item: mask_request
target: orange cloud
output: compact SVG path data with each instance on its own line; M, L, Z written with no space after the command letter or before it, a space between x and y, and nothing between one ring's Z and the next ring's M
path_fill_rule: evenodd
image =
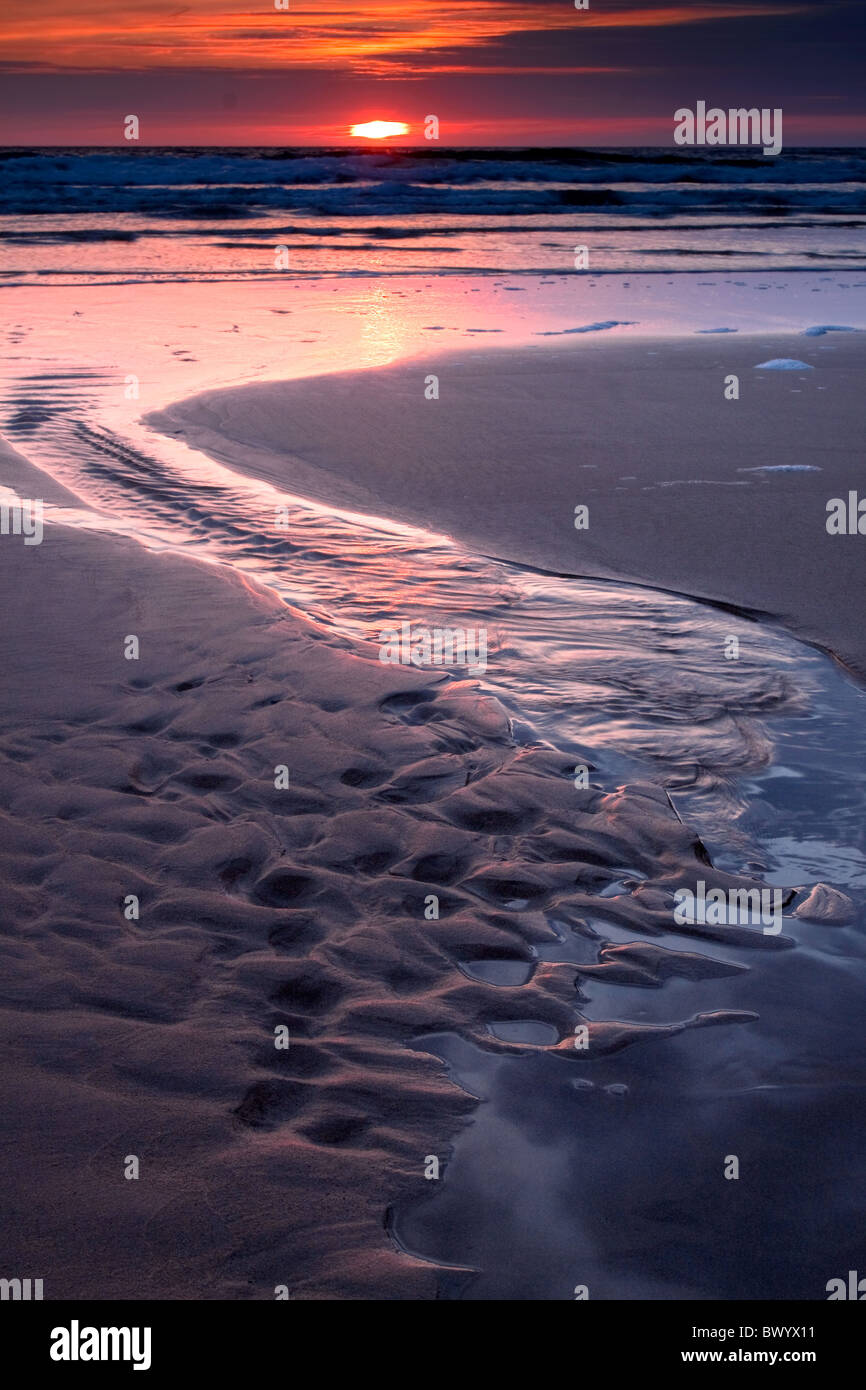
M459 71L473 68L427 66L426 55L440 50L477 49L519 32L560 31L572 34L580 29L666 27L745 17L790 14L811 8L795 1L785 7L762 0L710 0L651 8L575 10L565 2L548 6L521 0L373 0L351 8L342 0L289 0L289 11L275 10L273 0L263 0L256 8L240 9L237 0L210 0L201 9L179 8L176 0L145 0L127 6L115 0L43 0L0 18L0 52L3 64L31 70L138 70L165 67L256 69L327 68L383 76L406 76L431 71ZM500 73L545 70L503 66Z

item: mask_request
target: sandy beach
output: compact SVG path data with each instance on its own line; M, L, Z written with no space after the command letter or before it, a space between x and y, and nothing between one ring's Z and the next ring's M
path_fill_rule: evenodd
M391 1029L408 1020L442 973L442 949L427 929L423 949L396 955L380 918L399 911L404 945L419 933L412 820L372 799L373 766L422 779L437 758L449 772L428 731L377 714L394 687L383 668L329 651L275 599L212 567L149 555L137 544L52 525L39 548L0 547L4 583L22 582L4 649L20 673L26 701L6 688L2 703L4 875L3 1104L21 1123L0 1184L4 1211L18 1213L3 1241L9 1267L45 1271L46 1298L271 1298L281 1283L296 1297L430 1297L435 1285L430 1269L394 1251L382 1232L382 1213L394 1194L418 1186L413 1155L441 1142L466 1108L427 1055L387 1048L388 1033L364 1025L390 953L403 1004L391 1006ZM491 768L502 758L492 719L483 739ZM401 880L386 879L378 858L407 860ZM291 788L275 791L274 767L291 766ZM139 635L140 660L124 660L123 638ZM140 1181L123 1181L128 1154L140 1159ZM291 1048L275 1050L276 1027L289 1028ZM123 916L129 893L141 903L136 921ZM400 677L404 693L425 682L412 671ZM294 1139L287 1146L279 1128L291 1119Z
M822 335L729 335L619 341L563 335L531 348L418 357L383 368L210 392L146 417L148 423L239 469L302 496L405 521L453 536L476 551L548 572L624 579L727 604L785 626L866 677L866 628L852 617L850 599L863 589L866 565L859 536L827 534L827 502L857 489L866 412L861 384L866 338L858 333L829 332ZM759 370L759 364L781 359L804 362L805 370ZM588 527L575 530L575 507L588 507ZM738 378L738 399L726 399L726 379ZM427 381L438 378L438 399L428 399Z
M854 4L525 0L487 4L188 6L50 0L0 14L0 1130L0 1295L8 1364L101 1363L209 1380L277 1367L316 1325L280 1303L578 1303L568 1318L628 1381L688 1363L812 1363L838 1380L857 1362L856 1314L815 1305L866 1299L862 1212L866 1165L866 126L862 105L862 17Z
M2 794L11 931L4 947L4 1101L20 1118L14 1161L4 1166L3 1205L30 1214L6 1243L13 1263L49 1269L61 1229L63 1264L50 1297L269 1298L281 1286L300 1299L523 1296L556 1297L580 1238L550 1212L532 1270L484 1243L493 1232L458 1136L489 1144L477 1098L506 1095L531 1065L554 1153L564 1156L575 1137L549 1107L575 1068L574 1029L583 1022L599 1094L650 1073L677 1093L699 1054L703 1073L754 1084L784 1022L764 1007L774 987L750 962L796 960L795 938L850 935L837 901L823 925L795 918L812 890L804 875L782 873L785 928L778 936L726 923L670 929L674 891L683 883L754 889L761 879L717 867L654 773L617 786L617 763L600 755L585 790L573 786L574 755L517 731L495 670L479 683L455 673L382 665L374 641L349 641L238 571L50 520L40 547L0 546L4 578L21 586L5 643L21 682L3 695ZM814 389L802 375L750 374L749 362L784 350L768 341L733 346L686 342L498 353L214 393L179 403L148 422L246 474L302 496L448 530L471 548L539 569L634 577L769 613L856 666L863 649L839 608L854 580L853 539L822 540L824 495L848 488L852 457L845 442L829 450L794 392ZM803 713L789 647L763 644L737 684L712 672L729 625L748 639L749 620L721 614L707 626L671 767L702 759L708 796L726 767L756 773L773 758L764 716ZM360 516L336 532L322 512L318 548L253 532L258 554L349 566L388 541L362 537ZM772 458L821 459L819 474L733 474L764 456L711 448L727 411L744 411ZM854 441L853 346L845 341L815 367L840 439ZM63 510L81 501L4 445L5 484ZM681 1269L612 1285L609 1297L703 1296L701 1280ZM658 651L694 642L696 605L670 613L652 610ZM418 600L450 551L407 537L422 569L396 602ZM674 1005L624 1015L613 998L676 981ZM488 604L459 545L448 560L440 607L459 573L470 605ZM728 366L743 377L740 403L708 401ZM432 1204L425 1172L432 1156L456 1176ZM619 408L591 412L602 372ZM733 1072L728 1037L753 1030ZM830 982L822 966L810 984L817 1010ZM441 400L424 402L423 377L438 372ZM575 501L590 505L589 531L573 530ZM621 635L607 681L622 683ZM138 1184L122 1179L130 1154L142 1165ZM791 556L781 532L812 538ZM589 641L585 682L601 679ZM128 635L140 638L139 659L123 658ZM128 894L138 897L140 918L123 916ZM501 1099L481 1111L502 1125ZM375 605L376 568L363 580ZM806 1123L796 1106L782 1125Z
M48 1296L67 1298L269 1298L280 1284L298 1298L434 1297L436 1270L396 1250L381 1225L389 1205L423 1193L425 1155L443 1156L474 1104L410 1038L448 1028L479 1040L500 1017L542 1020L565 1037L574 1027L572 970L545 966L514 991L466 978L454 961L530 959L531 944L554 938L540 908L561 899L579 913L624 857L647 859L652 841L666 842L666 876L682 876L694 860L694 838L652 786L617 797L575 793L555 755L514 747L504 711L470 685L431 686L430 673L392 669L325 646L315 628L224 569L147 553L135 543L51 525L41 545L23 553L0 547L0 563L24 580L4 645L28 694L3 693L2 804L8 931L3 951L3 1100L21 1119L14 1160L3 1168L3 1207L28 1214L5 1238L7 1260L48 1271ZM653 1038L654 1029L621 1029L609 1040L603 1024L592 1039L600 1052ZM517 921L501 909L530 871L533 904ZM629 911L652 934L659 907L650 896ZM599 833L592 867L581 866L584 837ZM429 892L440 895L443 920L424 920ZM123 1181L129 1155L140 1160L140 1181ZM122 655L129 633L141 640L138 661ZM276 791L273 771L289 766L290 787ZM286 1052L273 1045L279 1026L291 1032ZM124 916L129 893L138 897L140 916ZM63 1269L51 1276L59 1230ZM712 934L735 942L745 934L732 927Z

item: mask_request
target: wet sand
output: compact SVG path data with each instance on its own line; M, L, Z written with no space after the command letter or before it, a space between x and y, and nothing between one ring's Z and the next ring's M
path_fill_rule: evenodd
M440 541L295 509L288 532L272 532L275 494L230 490L223 476L189 476L105 433L81 444L81 478L141 484L140 516L173 519L178 539L170 553L94 529L76 494L0 444L4 483L79 518L75 525L49 518L41 546L3 537L0 577L21 596L8 608L4 653L17 678L0 696L0 813L4 834L3 1109L16 1116L14 1147L0 1184L9 1265L46 1279L46 1298L270 1298L284 1285L293 1299L565 1297L583 1272L601 1297L752 1296L739 1264L688 1265L722 1153L753 1123L769 1135L774 1118L739 1097L794 1082L789 1133L822 1133L846 1171L796 1274L782 1258L759 1273L781 1297L810 1295L831 1249L855 1257L834 1235L855 1173L846 1105L866 1066L850 1035L862 965L857 914L801 921L831 821L844 851L859 804L855 780L838 778L838 804L816 783L803 809L793 744L823 709L843 732L857 710L827 702L823 659L738 617L619 587L539 583ZM535 568L623 575L641 566L658 586L699 591L702 571L714 599L767 609L855 664L860 654L851 613L857 537L831 538L817 602L787 557L788 607L772 604L782 580L741 539L777 510L791 528L823 532L824 496L848 490L850 453L789 422L813 380L741 371L741 410L752 393L766 404L762 448L777 462L779 434L823 472L717 477L732 446L713 437L709 406L690 452L682 411L743 345L649 343L441 359L439 401L422 397L431 363L208 394L150 419L243 473L326 503L419 522ZM373 634L387 616L441 613L496 628L497 658L483 680L380 662ZM729 922L672 928L673 892L685 883L748 889L767 881L759 844L768 827L788 849L781 934ZM819 359L833 418L853 427L852 344L840 342ZM705 1141L683 1213L670 1204L696 1094L703 1096ZM738 1210L752 1230L780 1201L766 1181ZM633 1245L634 1220L681 1233L685 1262L670 1262L653 1226ZM315 598L303 613L269 585L279 573ZM834 1014L834 1032L799 1039L802 999L816 1020ZM544 1192L527 1198L536 1144L547 1148ZM728 623L746 649L735 671L720 656ZM635 1126L659 1133L644 1181ZM797 771L772 766L779 726ZM621 409L598 411L602 367ZM669 442L645 443L652 401ZM574 1127L573 1098L588 1096L589 1130ZM670 555L662 544L678 517L686 539ZM714 1209L706 1229L728 1240L728 1216ZM590 505L590 529L574 531L576 503ZM713 825L724 853L697 833L697 819ZM590 785L574 786L576 757L587 759ZM640 1096L607 1115L623 1084ZM128 634L142 642L137 662L122 656ZM578 1025L587 1026L587 1055L571 1048ZM141 1162L138 1182L122 1177L129 1154ZM139 919L123 916L128 894L139 897ZM832 603L848 607L837 642ZM805 868L806 824L819 847ZM761 462L757 447L727 471ZM446 1181L424 1177L432 1154ZM756 361L785 350L762 341ZM581 450L566 447L582 420Z
M598 335L559 336L532 348L419 357L387 367L205 393L149 417L149 423L238 468L297 494L406 521L454 536L476 551L556 573L626 579L738 607L784 624L797 636L820 645L866 679L866 540L860 536L827 534L827 501L858 489L866 412L862 378L866 341L861 333L827 333L609 341ZM789 358L809 364L803 371L756 370L761 362ZM575 530L575 506L589 507L589 528ZM728 376L739 377L739 399L724 399ZM437 376L439 399L425 399L425 382Z
M232 570L146 550L132 541L50 523L39 547L4 537L0 577L20 595L9 611L4 650L19 679L2 694L0 805L4 833L3 1110L16 1116L14 1150L1 1170L7 1261L46 1280L45 1298L267 1298L284 1285L292 1298L435 1298L452 1276L402 1250L386 1230L390 1211L430 1194L424 1174L430 1154L446 1165L454 1139L476 1110L476 1100L453 1083L424 1038L442 1032L498 1057L497 1028L546 1028L557 1056L585 1017L593 1057L667 1045L672 1035L739 1032L757 1017L734 996L707 1012L704 997L682 998L676 1023L606 1022L582 1013L573 966L538 957L560 939L550 920L602 911L613 928L655 939L669 929L672 885L700 878L726 888L755 882L708 866L703 846L656 784L575 790L569 760L542 743L518 744L504 707L473 683L379 663L373 649L350 647ZM642 966L661 978L729 976L728 950L775 958L792 940L726 925L686 932L710 957L674 939ZM25 459L4 453L5 466L25 495L41 490ZM505 986L486 977L490 967L523 962L530 978ZM628 865L639 876L624 897L605 898ZM122 655L130 633L142 644L138 661ZM290 768L289 788L274 788L276 766ZM130 1154L141 1163L137 1182L123 1178ZM139 898L139 918L123 915L129 893ZM439 898L440 918L425 916L430 893ZM289 1028L289 1048L274 1048L279 1027Z

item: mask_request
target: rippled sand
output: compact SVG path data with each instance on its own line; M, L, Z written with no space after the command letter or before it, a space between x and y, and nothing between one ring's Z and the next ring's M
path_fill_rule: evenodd
M583 1281L600 1297L748 1296L755 1286L805 1298L829 1258L847 1269L839 1225L856 1186L858 1129L850 1110L866 1074L855 1018L864 975L859 929L792 916L821 877L862 901L863 696L825 656L745 617L629 585L558 578L483 557L425 529L314 505L244 473L247 456L225 441L232 469L142 429L119 435L97 420L63 413L25 441L52 476L44 545L0 556L21 589L5 651L21 677L4 698L2 797L10 897L3 998L4 1035L16 1060L3 1085L19 1116L15 1165L5 1170L3 1198L18 1216L8 1248L12 1263L51 1265L46 1297L269 1297L282 1284L297 1298L566 1297ZM491 656L484 676L382 664L379 631L400 620L487 626ZM700 880L718 887L783 884L786 916L778 936L751 924L672 927L672 892ZM728 1252L746 1226L769 1254L746 1262ZM743 1154L742 1196L720 1177L725 1154ZM4 463L21 496L35 490L26 459ZM790 1153L797 1142L819 1157L792 1182ZM833 1202L812 1200L833 1153ZM142 1181L122 1182L124 1155L140 1156ZM127 633L141 637L140 661L122 659ZM140 896L140 921L123 918L126 894ZM724 662L730 635L742 639L742 659ZM423 1177L431 1155L443 1165L438 1185ZM289 1050L273 1047L278 1026L290 1028ZM273 786L278 765L291 770L288 790ZM575 1028L586 1024L589 1048L574 1050ZM792 1228L773 1236L777 1211Z

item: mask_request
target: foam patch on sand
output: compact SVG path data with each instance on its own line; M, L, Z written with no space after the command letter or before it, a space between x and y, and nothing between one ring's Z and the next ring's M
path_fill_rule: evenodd
M822 471L819 466L802 464L780 464L778 465L762 465L746 468L739 468L737 472L776 473L794 473L817 472Z
M816 337L825 335L829 333L845 333L858 332L863 331L850 326L832 325L817 325L804 330L804 336L809 336Z
M599 322L562 330L549 330L536 333L534 336L550 337L610 330L622 326L634 326L636 321L612 321Z
M810 364L805 363L799 360L790 358L778 358L766 361L756 365L755 370L765 369L776 370L809 370L813 369Z

